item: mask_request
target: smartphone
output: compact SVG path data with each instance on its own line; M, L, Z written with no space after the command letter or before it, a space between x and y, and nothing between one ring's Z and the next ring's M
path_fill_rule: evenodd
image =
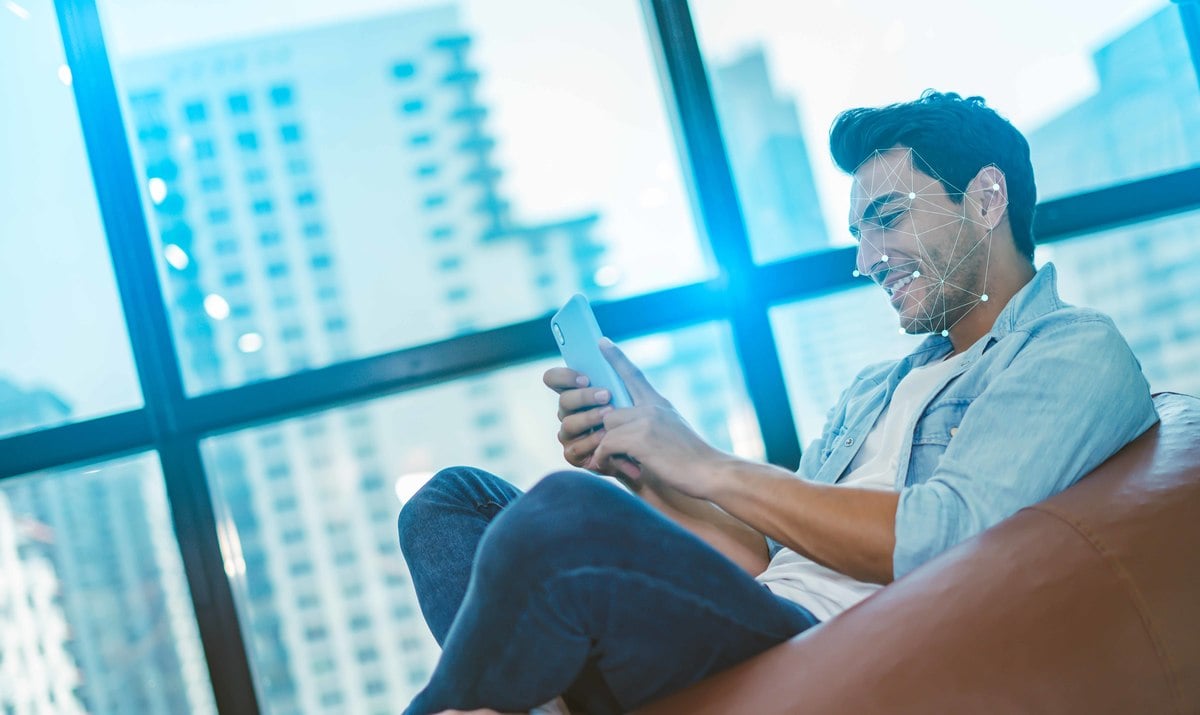
M602 334L588 300L581 294L575 294L551 319L551 329L567 367L588 376L591 387L608 389L611 395L610 406L617 408L632 407L633 402L625 386L616 371L600 351L599 344Z

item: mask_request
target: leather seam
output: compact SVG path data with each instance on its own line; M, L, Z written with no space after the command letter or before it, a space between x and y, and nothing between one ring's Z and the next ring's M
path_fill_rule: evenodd
M1092 531L1056 509L1042 505L1035 505L1028 508L1056 519L1070 528L1088 543L1122 585L1133 605L1145 632L1157 655L1178 713L1184 713L1182 693L1179 686L1172 661L1166 650L1150 617L1148 607L1132 577L1117 558Z

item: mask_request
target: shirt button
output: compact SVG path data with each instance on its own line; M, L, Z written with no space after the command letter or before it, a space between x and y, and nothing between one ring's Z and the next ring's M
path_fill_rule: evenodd
M854 442L854 438L846 438L844 445L848 447L852 446Z
M955 427L951 427L949 431L951 437L955 436L959 428Z

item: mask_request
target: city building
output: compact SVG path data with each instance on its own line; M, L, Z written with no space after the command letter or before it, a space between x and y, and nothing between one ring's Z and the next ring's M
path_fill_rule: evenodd
M66 487L58 474L40 474L4 483L0 493L0 619L16 625L2 628L3 638L17 639L0 647L0 703L13 692L15 712L133 712L166 715L215 712L209 681L162 481L152 457L145 456L92 466ZM0 394L4 395L0 426L14 431L70 416L66 404L49 390L26 390L0 379ZM45 662L32 671L19 670L33 663L28 646L43 649ZM45 710L25 709L34 697L54 698ZM11 675L21 685L11 690L2 683Z
M491 158L497 141L487 133L488 109L479 102L480 73L470 64L471 41L451 6L312 28L127 60L120 73L148 195L166 297L189 392L200 393L328 364L381 350L443 338L547 311L576 290L601 298L614 279L605 270L605 245L595 237L595 213L532 224L524 222L501 190L502 173ZM422 391L403 398L412 429L375 418L374 405L359 405L209 439L203 450L216 495L227 567L235 586L261 703L271 713L390 713L425 682L438 653L416 605L396 542L394 482L411 471L380 449L389 434L401 434L422 470L433 470L445 454L507 474L518 470L524 451L511 397L486 378L439 387L436 401ZM355 305L353 276L346 263L395 266L390 305ZM455 421L455 415L472 438L422 427Z
M803 137L796 100L778 93L772 82L762 47L755 47L729 62L716 65L711 74L714 96L730 161L737 182L739 198L756 259L765 262L829 248L830 240L821 211L807 147Z
M1028 135L1041 197L1053 197L1200 163L1200 95L1178 9L1170 4L1101 47L1092 56L1099 83L1097 92ZM1200 270L1200 217L1191 213L1039 248L1040 258L1052 259L1060 269L1064 297L1071 302L1095 307L1111 315L1135 351L1154 390L1173 390L1193 394L1200 392L1200 288L1194 277Z

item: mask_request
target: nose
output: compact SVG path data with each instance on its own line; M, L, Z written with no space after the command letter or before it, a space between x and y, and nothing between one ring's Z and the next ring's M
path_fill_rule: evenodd
M883 255L882 251L871 242L863 240L859 242L856 253L856 268L862 275L878 281L881 277L877 275L884 264L881 263Z

